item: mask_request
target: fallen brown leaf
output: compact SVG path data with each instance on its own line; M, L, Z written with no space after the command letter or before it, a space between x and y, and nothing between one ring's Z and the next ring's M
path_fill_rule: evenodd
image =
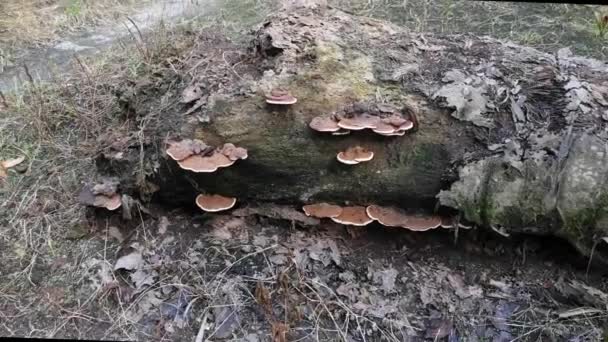
M8 176L8 169L12 168L20 164L25 160L25 156L22 156L17 158L6 160L0 162L0 185L4 183L4 182Z
M287 342L287 340L286 335L290 327L286 324L281 322L275 322L273 323L272 324L272 337L273 335L272 341L275 342Z

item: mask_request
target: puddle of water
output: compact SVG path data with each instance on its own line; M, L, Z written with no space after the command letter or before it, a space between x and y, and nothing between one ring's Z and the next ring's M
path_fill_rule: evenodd
M52 75L58 71L65 70L75 55L90 56L105 50L119 39L130 35L129 30L135 33L138 29L143 32L149 31L155 25L162 21L169 24L184 20L189 20L204 14L211 8L216 7L216 0L156 0L137 10L130 18L136 24L137 28L128 20L124 20L111 26L97 27L83 34L68 36L49 47L40 49L32 49L26 52L16 66L4 70L0 75L0 91L6 92L18 89L24 82L28 82L29 78L23 65L26 65L32 78L36 81L51 79Z

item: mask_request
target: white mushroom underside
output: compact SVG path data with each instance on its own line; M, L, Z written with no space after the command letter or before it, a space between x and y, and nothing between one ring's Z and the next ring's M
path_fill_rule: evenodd
M367 220L369 221L361 222L356 222L344 221L337 218L331 218L334 222L345 225L360 226L365 226L373 222L374 220L372 219Z
M344 164L350 165L354 165L359 163L359 161L355 160L345 159L341 157L342 152L337 155L337 160Z
M297 99L295 97L294 99L288 100L274 100L268 99L265 101L269 104L282 105L289 105L297 103Z

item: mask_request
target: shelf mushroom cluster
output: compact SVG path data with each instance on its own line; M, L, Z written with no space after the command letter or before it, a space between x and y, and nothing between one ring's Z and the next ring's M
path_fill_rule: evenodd
M203 141L196 139L186 139L179 141L168 141L169 147L166 152L172 159L178 162L179 166L183 169L198 173L209 173L214 172L223 167L228 167L234 164L239 159L245 159L248 157L247 150L241 147L237 147L233 144L229 143L224 144L222 147L216 148L206 145Z
M198 173L210 173L215 172L220 168L232 166L238 160L242 160L247 159L248 155L246 148L238 147L231 143L227 143L220 147L216 148L209 146L202 141L197 139L186 139L179 141L172 141L168 142L169 146L166 151L169 156L178 163L181 168L187 170ZM236 198L213 195L199 194L196 199L196 203L198 207L207 212L217 212L230 209L236 204Z
M419 215L409 214L399 209L391 207L382 207L377 205L361 206L350 206L342 207L337 205L326 203L318 203L303 206L303 210L306 215L318 218L328 218L337 223L346 225L361 226L365 226L375 221L387 227L399 227L414 231L425 231L441 227L446 228L452 228L455 226L450 219L435 215Z
M360 105L349 107L339 112L335 112L327 116L318 116L312 119L308 127L319 132L326 132L338 135L348 134L352 131L357 131L369 129L375 133L384 136L403 136L408 131L413 129L415 125L413 121L403 116L395 107L387 105L365 106Z
M268 104L279 105L291 105L297 103L297 98L291 95L288 91L281 89L275 89L270 92L271 93L266 95L266 101Z
M366 162L372 160L374 156L374 152L368 150L360 146L356 146L354 147L350 147L345 151L337 153L337 160L343 164L352 165L358 164L362 162Z
M78 201L82 204L106 209L112 211L116 210L122 206L122 197L118 192L118 182L116 181L107 180L101 183L93 185L85 185L81 190L78 196Z

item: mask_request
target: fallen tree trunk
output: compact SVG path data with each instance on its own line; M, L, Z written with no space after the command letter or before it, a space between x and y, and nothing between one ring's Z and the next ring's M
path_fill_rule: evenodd
M194 75L187 89L196 91L195 102L163 107L160 130L155 133L162 154L166 136L201 139L210 144L233 143L248 149L249 157L214 173L194 173L180 169L175 161L165 157L152 180L159 186L158 198L175 206L193 202L199 191L237 197L241 201L269 201L298 204L325 201L340 203L393 205L430 211L437 205L462 212L467 221L508 232L529 232L564 236L586 253L596 237L608 235L606 210L608 162L606 124L608 117L608 67L603 62L572 56L566 48L552 55L529 48L484 37L461 35L446 37L413 33L404 28L334 10L320 11L307 9L274 15L253 34L249 48L230 47L230 55L240 59L226 59L225 46L205 45L205 55L196 55L183 67ZM316 132L307 127L312 118L340 110L354 103L374 104L383 103L412 108L418 122L417 130L392 138L361 132L340 136ZM338 164L335 154L357 144L375 152L374 160L356 165ZM263 95L278 86L289 89L299 102L289 107L267 106ZM137 110L144 116L153 105L148 103ZM129 99L131 108L143 102Z

